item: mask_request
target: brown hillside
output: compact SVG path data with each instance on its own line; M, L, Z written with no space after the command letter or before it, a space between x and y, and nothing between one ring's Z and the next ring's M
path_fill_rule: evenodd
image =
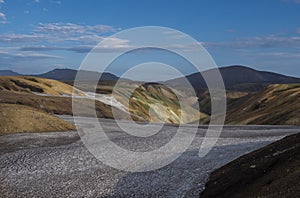
M73 115L72 106L72 98L69 96L74 92L78 96L85 96L85 93L77 89L73 89L73 86L55 80L33 77L22 76L18 77L5 76L0 78L0 103L9 104L17 104L24 105L30 107L49 113L53 114L66 115ZM93 116L90 112L91 109L96 109L97 115L100 118L108 118L113 119L112 107L99 101L95 101L87 98L77 98L75 99L80 108L80 113L76 115L85 116ZM128 119L131 117L121 110L115 109L118 119Z
M10 104L0 104L0 134L5 134L19 132L39 132L56 131L60 131L75 130L76 129L74 125L57 117L27 106L22 105Z
M0 77L0 91L24 92L29 93L33 93L55 95L59 96L60 95L71 95L73 92L73 87L64 83L54 80L39 78L35 77L19 76L18 77L4 76L5 77ZM74 89L74 93L78 95L84 95L84 93L77 89Z
M250 95L234 101L228 106L228 110L226 123L231 124L266 124L270 125L274 124L289 125L300 125L300 84L276 84L268 86L265 90L258 93Z
M18 104L28 106L48 113L62 115L73 115L72 106L72 97L45 96L35 95L36 94L22 93L8 92L0 91L0 104ZM76 100L80 107L81 112L77 115L84 116L94 116L90 114L90 109L96 108L97 116L100 118L106 118L113 119L112 107L99 101L95 101L88 99L82 99L78 98ZM116 112L119 119L129 119L129 115L128 115L121 111L115 108L115 112Z

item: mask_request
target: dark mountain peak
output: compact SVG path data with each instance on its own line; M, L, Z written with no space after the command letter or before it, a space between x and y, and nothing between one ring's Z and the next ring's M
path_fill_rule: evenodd
M228 66L221 67L218 69L242 69L255 71L256 70L252 68L247 66L239 65L232 65Z
M70 81L75 80L77 73L80 72L80 76L84 79L88 80L91 79L95 79L101 75L101 80L117 80L118 78L118 77L110 73L105 72L101 74L101 73L93 71L77 70L65 68L63 69L55 69L48 72L42 74L36 75L35 76L57 80L66 81Z
M233 83L239 82L244 83L242 82L249 83L256 83L256 82L260 83L264 82L269 83L277 83L281 84L282 83L286 83L291 82L289 83L295 82L299 82L300 79L272 72L255 70L255 69L243 66L230 66L226 67L223 67L219 68L220 72L222 76L226 82L230 79Z
M227 90L244 91L259 91L269 84L277 84L296 83L300 83L300 78L297 78L271 72L265 71L259 71L245 66L237 65L221 67L220 66L219 70L222 76L225 86ZM208 88L201 74L204 74L210 77L210 73L216 69L210 69L200 73L196 73L186 76L186 77L193 87L197 90L202 90ZM183 77L167 81L166 83L173 86L180 86L184 81Z

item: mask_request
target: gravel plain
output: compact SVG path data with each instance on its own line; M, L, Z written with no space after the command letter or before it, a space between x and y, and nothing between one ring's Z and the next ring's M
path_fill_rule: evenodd
M187 151L171 164L157 170L139 173L126 172L109 167L96 159L85 147L76 131L63 132L31 133L15 134L0 136L0 197L7 197L198 197L208 179L210 173L214 170L240 156L291 134L300 132L300 127L284 126L226 126L223 131L215 147L202 159L198 155L200 145L206 130L206 126L200 126L193 142ZM164 126L160 132L148 138L136 138L121 131L113 120L102 120L103 125L108 129L107 135L117 144L128 149L147 150L162 146L172 138L176 132L176 126ZM83 118L80 124L84 125L89 118ZM72 117L62 116L65 120L72 121Z

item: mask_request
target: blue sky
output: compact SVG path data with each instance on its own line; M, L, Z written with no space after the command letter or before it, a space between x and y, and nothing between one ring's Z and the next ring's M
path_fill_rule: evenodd
M103 39L122 30L142 26L162 26L176 29L189 35L201 42L213 57L218 66L232 65L236 64L249 66L256 69L272 71L289 75L300 77L300 0L249 0L245 1L235 0L222 1L212 0L193 0L185 1L167 0L163 1L159 0L146 1L134 0L121 1L107 0L96 1L88 0L83 1L61 0L0 0L0 70L7 69L23 73L39 73L48 71L54 68L78 68L88 51ZM108 47L110 52L131 44L120 40L112 40ZM186 73L192 72L187 69Z

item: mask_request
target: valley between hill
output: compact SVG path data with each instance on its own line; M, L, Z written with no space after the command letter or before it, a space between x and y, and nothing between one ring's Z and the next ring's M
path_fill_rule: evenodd
M189 132L191 124L210 124L210 93L201 86L194 86L197 97L192 96L191 89L184 88L174 82L170 88L159 83L144 83L121 79L121 86L112 92L118 78L106 73L106 80L91 88L87 80L79 87L73 88L74 71L67 70L67 74L59 74L60 70L47 73L47 77L57 75L61 78L69 77L64 82L32 76L0 77L0 175L1 179L0 186L1 195L14 197L19 195L34 196L85 196L89 197L102 196L153 196L192 197L199 196L203 190L211 172L220 167L221 168L213 172L202 197L216 197L226 195L240 197L263 196L271 194L275 197L294 196L299 192L298 155L299 151L300 99L300 84L296 78L237 67L223 69L221 73L225 76L227 107L226 125L215 147L203 158L198 158L198 151L206 131L206 126L199 126L197 135L190 148L178 159L164 168L146 173L128 173L110 168L93 157L83 145L74 125L73 116L80 116L78 126L95 123L92 110L96 109L96 115L108 129L108 134L112 140L125 147L145 150L158 147L169 141L173 136L179 123L184 123L185 132ZM115 118L130 127L129 119L139 122L150 122L149 128L161 122L166 122L161 131L145 140L137 139L133 136L126 136L116 124ZM249 71L254 79L246 78L243 82L243 77L227 81L230 69L234 69L243 76ZM79 108L74 115L74 101ZM277 140L281 140L264 148L260 148ZM295 133L299 133L282 140L279 139ZM241 156L256 149L260 149L245 156ZM87 76L96 74L86 72ZM293 188L286 184L293 183ZM237 189L245 189L244 193ZM95 89L97 93L90 93ZM190 78L194 80L193 74ZM134 91L130 92L132 86Z

